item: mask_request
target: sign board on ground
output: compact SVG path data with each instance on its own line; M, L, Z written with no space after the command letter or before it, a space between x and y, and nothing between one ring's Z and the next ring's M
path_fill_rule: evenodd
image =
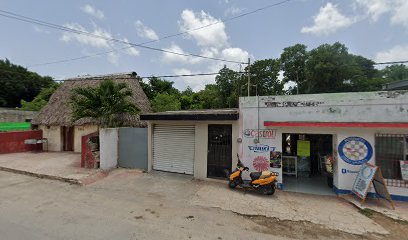
M356 195L362 199L365 199L370 187L370 185L373 179L378 167L370 164L363 164L356 178L352 188L352 192Z
M359 197L364 202L369 191L372 182L376 193L379 197L383 198L388 201L389 201L393 209L395 209L394 205L391 198L386 185L380 169L378 166L375 166L368 163L364 163L361 168L356 178L352 188L352 193Z
M402 178L404 181L408 181L408 161L400 161L400 165Z
M298 140L297 143L297 156L308 157L310 156L310 141Z

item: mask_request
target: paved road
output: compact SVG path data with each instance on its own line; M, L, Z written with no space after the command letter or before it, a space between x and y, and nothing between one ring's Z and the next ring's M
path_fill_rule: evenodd
M35 240L62 239L197 239L268 239L272 237L265 228L246 217L240 216L232 212L219 209L194 206L189 204L190 197L197 191L200 182L192 180L188 176L177 175L167 176L161 173L147 174L125 171L117 171L110 176L93 184L82 187L60 182L41 179L0 171L0 239L10 240L31 239ZM288 239L274 236L274 239Z

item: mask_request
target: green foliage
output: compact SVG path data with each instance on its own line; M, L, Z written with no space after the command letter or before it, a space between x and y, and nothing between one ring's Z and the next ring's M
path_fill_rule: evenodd
M213 84L209 84L207 85L206 85L204 90L199 91L197 94L197 98L199 99L201 106L202 109L214 109L223 108L223 104L224 104L222 101L220 92L217 85Z
M294 89L298 93L304 93L303 85L306 79L305 72L305 68L308 57L307 47L302 44L297 44L290 47L284 48L283 52L280 57L281 65L281 70L284 71L283 75L284 77L283 82L286 83L291 81L296 83L296 88Z
M181 108L181 104L177 96L168 94L169 93L160 93L156 95L152 102L152 106L154 111L156 112L173 111L180 110Z
M399 64L395 65L393 65L385 67L381 72L383 76L383 77L386 81L387 82L392 82L397 81L408 80L408 67L405 65L401 64L397 65Z
M278 79L280 68L280 59L265 59L263 60L259 60L254 62L250 67L251 80L251 84L255 85L257 87L258 95L260 96L275 95L279 95L283 94L283 87L284 83L279 80ZM252 89L253 95L257 94L253 91L257 89Z
M141 79L139 81L145 93L150 100L154 99L158 94L162 93L166 93L171 95L175 95L179 96L180 95L179 91L175 88L173 86L174 82L167 81L159 78L157 77L150 77L148 83L144 83Z
M51 96L55 91L61 84L57 83L56 83L51 86L47 88L42 89L40 93L30 102L23 100L21 100L21 110L32 111L40 111L48 102Z
M132 92L125 83L116 83L111 80L103 80L97 87L77 88L72 90L73 93L71 98L72 116L72 120L75 121L87 117L97 120L101 127L118 127L123 126L124 122L123 117L123 113L136 114L140 111L135 105L129 102L128 97L132 96Z
M240 74L224 66L219 72L215 79L219 94L220 102L222 103L221 107L230 108L238 107L238 101L240 89Z
M7 60L0 60L0 107L9 107L11 108L20 107L21 100L28 101L32 101L39 93L42 89L51 86L54 82L51 77L43 77L20 66L10 63L10 61L6 59Z

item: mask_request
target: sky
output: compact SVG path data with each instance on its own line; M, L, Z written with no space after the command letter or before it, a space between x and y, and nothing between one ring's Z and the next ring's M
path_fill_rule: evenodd
M66 1L44 0L0 0L0 10L6 11L100 36L104 38L76 34L4 17L0 15L0 59L7 59L42 75L47 75L59 80L86 75L97 75L132 72L144 77L151 76L208 73L217 72L225 65L235 70L243 69L246 65L177 55L130 46L125 42L137 44L153 41L145 46L181 53L187 53L241 62L254 61L267 58L278 58L284 48L299 43L305 44L309 50L325 43L331 44L338 41L346 45L351 53L364 56L377 62L408 60L408 0L291 0L276 6L270 6L283 0L182 0L162 1L154 0L144 1L118 0L114 1L100 0L76 0ZM214 83L214 76L170 78L176 88L184 90L188 85L196 91L203 89L206 84ZM238 18L235 17L267 6L267 8ZM41 64L76 58L82 59L50 64ZM161 38L186 31L190 32L178 36L161 39ZM194 31L189 31L210 24L214 25ZM112 38L121 40L118 42L107 41ZM81 57L103 53L93 57Z

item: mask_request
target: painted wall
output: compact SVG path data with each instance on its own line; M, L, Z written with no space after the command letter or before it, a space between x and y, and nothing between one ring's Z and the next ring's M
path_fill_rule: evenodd
M112 169L117 167L118 161L118 136L118 128L102 128L99 130L100 144L100 168L104 170L107 170Z
M368 162L375 165L375 134L379 133L392 134L408 134L408 128L363 128L295 127L264 127L264 121L275 122L366 122L404 123L408 122L408 92L347 93L335 94L322 94L287 96L277 96L259 97L259 103L257 97L248 97L240 98L240 136L243 140L240 150L242 153L244 162L251 170L255 170L253 165L255 158L268 158L268 152L251 152L250 147L257 146L253 141L255 137L247 136L247 130L270 130L276 134L273 138L260 138L258 146L262 146L265 148L257 148L265 150L267 146L277 151L282 151L282 133L333 134L333 147L337 161L334 170L334 186L342 192L350 191L361 165L353 165L343 161L337 150L340 143L348 137L360 137L366 140L373 148L373 154ZM408 188L388 187L391 195L408 196ZM282 169L269 168L274 171Z
M98 131L98 126L96 125L83 125L79 126L75 126L74 129L74 152L81 152L82 147L81 149L82 136L84 136Z
M389 91L385 92L347 93L316 94L300 95L274 96L263 96L259 97L259 104L256 97L240 97L240 109L253 108L269 109L264 117L269 117L266 121L281 122L408 122L408 91L402 91L392 92Z
M43 145L43 149L46 150L47 150L48 147L48 151L62 151L62 146L61 131L61 127L59 126L47 126L41 125L40 124L39 129L43 131L43 137L48 139L48 145L46 144Z
M194 177L198 179L207 179L207 163L208 141L208 124L232 124L232 163L231 170L234 169L237 163L237 159L236 156L238 152L238 147L237 140L239 133L239 121L149 121L148 126L148 166L149 172L152 168L153 160L152 148L153 134L153 128L154 124L162 124L185 125L195 125L195 148L194 171Z
M41 139L42 137L42 133L41 129L36 131L29 131L7 132L0 132L0 154L9 153L23 152L32 151L40 151L43 149L42 148L41 144L25 144L25 140L30 139Z

